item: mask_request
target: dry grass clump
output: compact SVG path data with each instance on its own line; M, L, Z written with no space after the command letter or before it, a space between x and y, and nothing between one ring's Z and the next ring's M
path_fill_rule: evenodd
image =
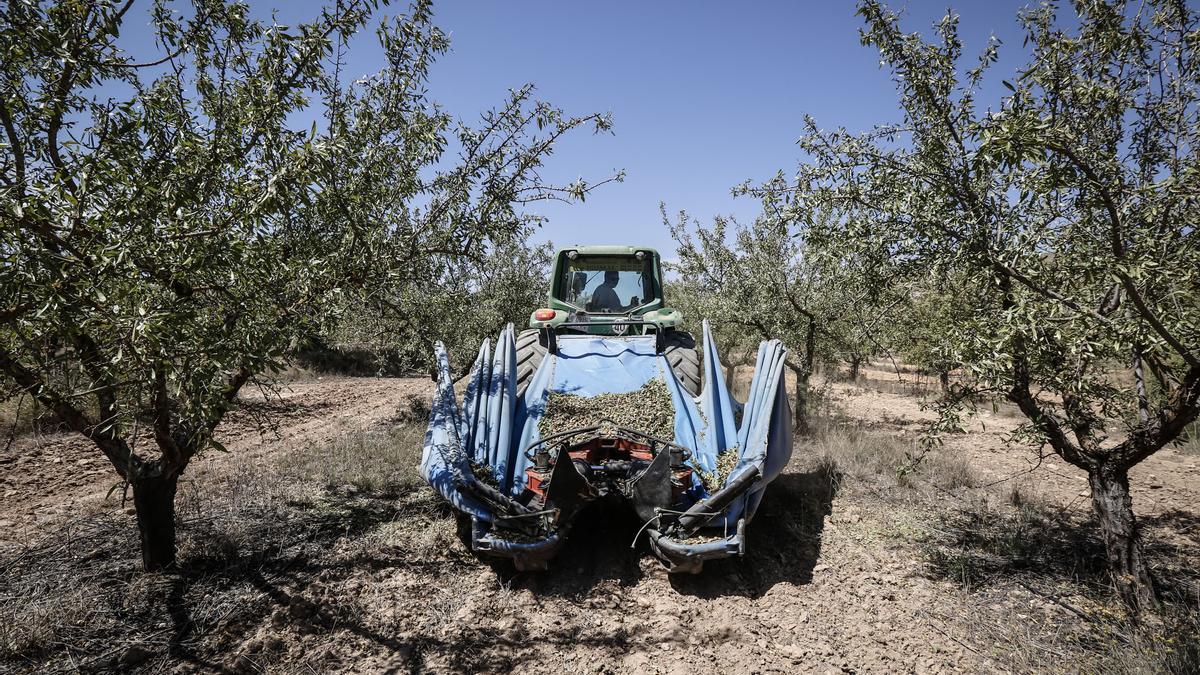
M818 408L821 414L815 415L810 424L809 446L806 451L818 456L835 469L839 475L888 487L914 488L922 484L929 484L946 491L977 487L980 482L968 459L941 448L923 449L916 440L888 434L858 426L845 419ZM819 405L822 399L814 401Z
M280 460L279 467L284 474L328 487L343 489L348 487L360 491L391 496L423 484L417 471L423 446L424 428L414 425L402 425L387 431L365 432L338 438L322 446L312 445L287 455Z
M1092 671L1100 673L1165 673L1180 674L1200 672L1200 612L1186 605L1170 604L1162 615L1135 627L1122 620L1101 623L1106 633Z
M103 609L92 594L69 580L56 576L45 580L45 586L26 589L20 596L6 597L0 604L0 663L36 658L48 652L54 645L70 639L97 619Z
M113 572L136 561L136 531L126 518L109 513L74 520L64 526L58 536L0 558L0 671L38 670L35 664L66 646L88 646L96 634L112 630L123 622L123 610L118 603L115 607L104 599L103 580L107 579L114 593L121 594L128 575L114 576Z
M952 491L957 489L974 487L979 484L978 476L968 460L962 456L948 453L944 451L937 451L924 458L919 469L936 486L944 490Z
M1181 436L1176 447L1181 453L1188 454L1200 454L1200 421L1191 423Z
M631 392L618 394L610 393L587 397L568 393L550 392L543 415L539 421L539 429L542 437L578 428L592 427L607 419L619 426L633 429L669 441L674 440L675 409L670 393L664 381L653 379L640 388Z
M832 426L811 441L811 452L823 457L837 467L838 473L861 480L891 479L895 481L903 481L900 470L911 462L914 451L914 445L890 437L845 426Z

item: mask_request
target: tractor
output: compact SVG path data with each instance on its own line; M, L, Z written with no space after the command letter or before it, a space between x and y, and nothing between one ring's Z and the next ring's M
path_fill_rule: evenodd
M766 486L789 461L792 447L789 406L782 373L786 349L776 340L761 342L747 400L739 403L729 392L707 322L702 323L702 353L692 335L682 329L683 316L665 302L661 257L652 248L621 246L572 246L557 252L546 305L532 312L528 328L519 332L506 325L494 345L486 339L475 358L460 405L444 345L435 345L437 383L420 466L421 475L461 514L467 543L480 555L511 559L519 570L545 569L564 542L578 513L600 499L623 501L636 512L652 550L673 573L699 573L706 560L745 554L745 528L760 504Z
M557 253L546 305L531 314L528 328L517 334L517 392L522 393L547 352L548 341L558 332L581 333L617 336L655 334L662 338L662 351L677 379L692 396L698 395L701 381L699 355L694 338L680 328L682 314L665 303L660 256L653 249L622 246L590 246L565 249ZM628 298L628 304L619 304L621 298Z

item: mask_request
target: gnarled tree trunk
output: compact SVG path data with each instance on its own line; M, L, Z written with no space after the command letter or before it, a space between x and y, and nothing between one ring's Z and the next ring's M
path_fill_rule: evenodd
M1127 472L1123 469L1110 469L1104 466L1089 472L1093 509L1098 519L1104 539L1108 561L1116 590L1124 602L1135 612L1153 609L1158 603L1157 591L1148 565L1145 560L1135 517L1133 512Z
M172 568L176 562L175 518L175 500L178 476L173 472L168 478L160 475L139 477L131 481L141 544L144 571L151 572Z
M806 328L805 341L805 350L799 363L785 363L795 374L796 381L794 394L793 423L796 433L807 434L810 429L808 417L807 404L809 389L809 380L814 370L815 356L816 320L809 314Z
M794 395L793 414L793 425L796 432L802 434L808 433L809 427L807 408L808 376L795 370L796 378Z
M850 358L848 363L849 367L849 379L851 382L855 382L859 379L863 357L856 355Z

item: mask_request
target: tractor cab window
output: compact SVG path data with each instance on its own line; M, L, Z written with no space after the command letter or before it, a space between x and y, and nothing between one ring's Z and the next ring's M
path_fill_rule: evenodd
M654 260L649 254L641 260L631 256L589 256L579 255L574 259L566 258L560 266L561 276L556 281L556 297L589 313L612 314L624 313L653 301L658 297Z

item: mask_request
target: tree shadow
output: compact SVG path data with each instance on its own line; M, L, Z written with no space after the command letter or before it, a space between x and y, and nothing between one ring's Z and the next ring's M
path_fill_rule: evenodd
M947 513L937 527L938 535L923 546L927 576L940 580L950 580L969 590L978 590L1020 578L1081 584L1103 594L1108 594L1110 575L1103 538L1096 521L1068 510L1039 504L1023 503L1009 509L994 509L980 503L973 503ZM1196 563L1200 550L1196 537L1200 530L1200 515L1178 510L1139 518L1144 553L1153 567L1164 595L1173 598L1194 598L1198 589ZM1185 536L1160 536L1169 533Z
M1148 558L1153 566L1159 588L1165 598L1177 604L1200 609L1200 514L1176 509L1157 514L1139 518L1144 548Z
M620 587L635 586L643 576L639 561L648 548L643 536L638 536L642 523L627 504L614 500L595 500L578 513L561 551L550 561L547 571L517 572L507 560L492 565L501 583L516 588L526 588L540 595L550 595L576 598L586 595L598 587L614 583Z
M1094 522L1075 522L1068 512L1034 504L1022 504L1013 509L998 510L981 503L973 502L944 514L938 525L937 535L923 546L927 575L933 579L953 581L969 590L977 590L1009 578L1034 576L1094 585L1106 581L1106 556L1104 546Z
M830 515L836 498L840 475L833 466L822 463L813 471L801 473L783 473L767 486L765 496L754 518L746 527L746 553L742 559L733 558L708 561L701 573L694 575L671 575L672 585L678 592L707 599L724 596L760 597L780 582L802 585L811 583L813 570L820 556L825 518Z
M455 671L492 670L535 665L539 650L524 648L533 642L551 645L587 645L616 659L628 652L631 637L620 630L596 633L572 622L536 629L517 624L506 630L453 622L453 638L425 625L402 633L363 612L354 593L345 593L339 580L385 570L410 570L424 578L448 580L440 588L460 600L469 591L455 586L465 573L482 565L450 539L445 548L414 548L406 538L386 545L341 547L339 541L358 542L381 527L416 516L440 527L453 523L453 512L418 487L404 501L377 494L327 492L314 502L237 503L179 522L180 539L190 545L177 570L162 577L134 608L127 588L141 577L127 522L107 518L94 537L81 541L82 550L110 551L100 556L48 545L44 553L82 580L72 588L62 588L64 598L80 592L94 593L113 620L81 631L70 652L49 651L34 658L44 670L73 663L83 670L168 670L173 667L219 673L254 671L288 657L270 640L293 633L344 631L372 644L401 671L420 669L431 658ZM711 562L702 574L671 580L678 592L709 597L729 594L759 596L780 580L807 584L819 553L821 528L835 495L836 476L827 471L782 474L772 483L748 533L746 558ZM497 579L509 588L528 587L534 594L563 596L592 603L623 602L621 589L635 585L656 567L643 534L633 551L629 548L642 524L630 509L599 502L579 517L569 540L547 573L500 572ZM20 565L32 580L46 561L30 559ZM123 665L121 658L137 649L147 652L143 662Z
M319 503L281 503L267 507L243 505L178 522L181 542L191 540L193 551L181 554L179 568L159 574L141 573L135 535L126 519L101 513L84 524L49 535L44 543L8 560L0 560L0 592L40 593L39 602L70 603L84 596L104 620L76 625L69 612L62 612L64 624L46 627L57 638L56 647L9 655L21 662L0 660L0 670L111 672L141 671L158 672L180 664L190 672L244 672L257 670L253 661L229 663L245 634L237 628L260 625L281 608L290 612L296 598L323 572L340 575L357 563L328 556L336 541L344 537L357 538L397 518L400 504L381 496L352 496L331 492ZM316 624L353 630L393 651L403 652L406 646L337 614L336 607L314 610ZM391 551L379 554L378 565L402 566L414 563L412 557L390 556ZM47 573L63 581L52 589L46 584ZM237 546L229 541L229 532L237 531ZM432 518L451 517L447 512L434 512Z
M826 516L831 513L839 476L832 467L823 465L807 473L783 473L769 484L755 518L746 526L746 556L707 561L701 573L670 575L671 585L677 592L706 598L733 595L757 598L782 581L799 585L809 583L821 549L821 537ZM518 572L504 562L493 565L500 583L517 588L526 588L538 594L578 598L605 586L634 587L647 573L642 561L655 568L647 538L641 531L644 524L624 503L597 501L580 513L561 551L544 572Z

